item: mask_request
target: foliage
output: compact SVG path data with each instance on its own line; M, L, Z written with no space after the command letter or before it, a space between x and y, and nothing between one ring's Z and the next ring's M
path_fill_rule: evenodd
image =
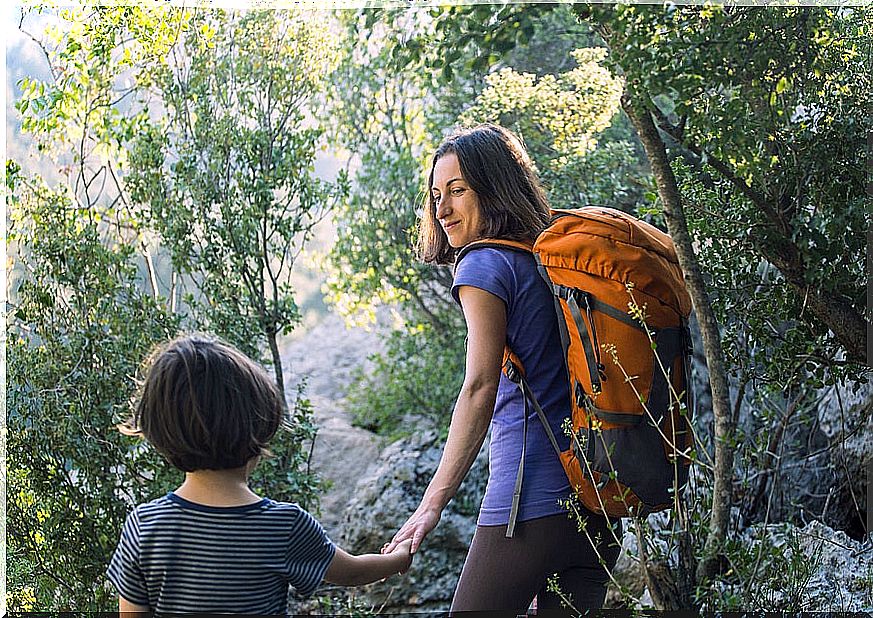
M318 494L321 484L317 476L309 473L310 450L317 436L317 427L313 419L313 409L310 401L305 395L305 381L297 385L293 406L269 446L269 455L261 458L250 478L251 488L258 494L284 500L292 500L311 512L318 513Z
M800 612L822 607L822 603L831 600L821 598L810 587L810 582L821 563L821 543L807 550L802 540L802 531L788 524L766 526L756 525L744 533L732 529L725 544L724 557L730 567L723 576L714 581L705 581L695 588L690 603L701 611L769 611ZM650 573L650 582L654 581L669 609L677 609L682 606L681 596L687 593L671 573L680 573L688 568L682 564L682 537L705 538L708 525L708 507L700 488L692 489L686 530L665 512L642 518L629 519L627 530L645 547L640 554ZM637 602L626 588L622 591L625 604Z
M19 85L23 93L16 103L24 130L32 134L38 149L55 159L66 181L54 188L22 172L17 163L7 161L7 189L12 260L10 275L8 433L9 473L7 522L11 552L19 566L10 573L9 609L107 609L115 596L103 585L105 569L126 512L136 503L166 491L174 480L156 454L122 437L113 427L126 415L139 362L155 342L176 334L178 318L168 313L153 293L146 296L136 254L145 241L121 193L118 170L125 160L125 144L145 116L123 113L132 89L123 85L122 75L157 61L184 22L184 13L174 10L152 12L133 7L84 7L56 12L60 22L51 24L39 41L52 75L47 83L25 78ZM146 269L152 268L147 249L143 254Z
M26 275L17 291L8 342L9 377L8 406L9 495L7 528L13 554L20 555L30 568L12 573L11 589L20 601L28 587L41 607L105 610L111 594L100 584L124 517L132 505L168 490L175 479L152 450L140 448L115 430L115 424L126 417L138 364L155 342L174 335L179 322L139 289L131 246L102 238L109 231L94 218L94 212L75 203L67 190L50 188L13 169L9 169L13 192L11 240L20 248L17 258Z
M532 158L536 163L553 208L577 208L584 205L600 204L631 209L640 198L639 177L645 174L627 131L616 126L599 147L600 137L611 125L620 109L621 82L600 65L606 56L605 48L579 48L569 54L576 64L574 68L557 75L547 74L539 78L531 73L518 73L511 68L503 68L484 77L487 86L460 118L465 125L485 121L496 122L513 130L523 138Z
M308 121L305 110L316 104L337 57L328 25L308 13L259 11L236 14L217 11L197 14L177 51L183 58L170 65L157 65L153 79L167 113L164 122L155 122L134 140L128 183L133 201L147 207L148 219L171 253L174 267L189 277L201 296L191 298L211 329L222 333L251 355L259 356L264 344L268 345L280 388L284 390L283 372L276 339L279 333L289 333L300 317L288 279L289 271L316 223L346 191L344 176L334 185L313 177L314 160L323 130Z
M65 179L56 187L23 173L15 162L7 163L7 190L11 227L9 357L9 550L17 565L10 572L9 609L105 610L116 605L115 593L105 581L105 569L127 512L137 503L149 500L178 485L181 477L144 444L121 436L114 426L128 415L139 364L153 345L185 329L208 327L218 335L241 343L233 306L225 307L226 320L216 319L208 304L188 303L186 315L178 314L176 272L168 295L151 249L160 240L149 233L147 205L160 201L139 188L135 201L127 184L131 140L158 136L149 111L154 104L145 89L156 85L155 79L185 65L201 66L209 59L208 46L188 50L202 55L180 60L176 43L181 34L205 42L215 35L210 29L224 14L202 14L166 7L85 7L51 12L55 20L38 42L52 71L50 81L22 80L22 97L15 104L40 151L52 157ZM310 405L299 389L287 424L272 443L273 457L262 462L253 478L254 486L270 495L316 507L316 480L308 471L306 444L315 438ZM240 174L261 207L273 192L310 212L319 210L325 187L312 181L301 189L293 184L308 179L318 132L306 129L293 140L275 142L289 152L275 152L273 177L265 172L253 180ZM293 297L283 289L277 310L282 316L293 315ZM265 153L266 140L253 139L239 156ZM245 71L263 79L278 72L274 64L260 72L249 66ZM227 127L242 110L228 107L225 119ZM253 356L261 357L258 346L243 345ZM285 123L300 123L299 115L288 114ZM273 267L283 256L268 256L266 263ZM234 91L221 83L220 93L231 97ZM195 272L202 266L190 261L183 265ZM296 173L291 184L275 180ZM295 74L283 68L282 75L294 80ZM263 24L255 13L252 28ZM261 29L261 42L271 34ZM297 80L293 89L309 82Z
M737 327L746 330L762 354L754 354L754 375L781 383L811 373L820 381L859 377L859 366L844 366L838 359L846 355L858 362L857 342L846 339L837 310L859 325L864 310L862 261L850 258L862 254L866 241L859 232L871 224L870 198L865 194L866 170L856 154L863 151L868 130L871 78L869 30L873 13L864 8L788 8L763 11L748 7L678 8L663 10L639 6L594 9L591 16L612 32L613 63L629 81L651 94L660 126L685 163L681 168L682 188L706 269L713 277L714 304L724 324L730 328L725 338L729 356L735 360L747 350L738 351ZM719 239L736 238L729 248ZM788 317L787 327L774 314Z
M127 143L141 128L147 117L145 109L131 114L127 104L142 84L129 80L131 74L139 76L144 68L163 64L179 33L186 29L191 16L190 12L169 7L111 6L82 6L51 11L47 7L36 4L23 9L21 23L36 14L49 13L45 30L37 36L31 35L46 57L52 79L46 82L26 77L18 84L22 94L14 103L21 116L23 131L31 135L40 151L61 157L68 163L70 157L81 165L90 156L104 163L112 162L124 165ZM82 177L71 179L78 190L95 179L84 175L84 169ZM76 170L71 167L65 170L73 174Z
M546 75L538 79L536 75L529 73L520 74L510 68L504 68L485 77L487 87L477 98L476 104L461 116L462 123L481 118L505 125L512 125L523 138L529 134L545 142L542 147L551 149L553 156L558 155L557 165L565 164L563 157L585 155L596 146L595 135L606 128L619 107L621 83L600 65L606 54L605 48L581 48L570 53L578 66L558 76ZM523 116L528 112L529 128L511 120Z
M393 72L384 47L376 51L369 48L377 43L359 30L358 20L344 12L346 33L341 64L331 80L338 86L331 91L329 112L324 120L330 120L333 140L341 145L355 160L357 171L354 177L354 189L333 215L338 229L337 241L331 251L329 260L331 267L327 283L328 297L344 314L365 313L372 319L377 305L412 301L427 276L427 268L416 260L414 253L417 203L421 185L420 176L430 139L426 129L425 78L415 71ZM392 33L381 33L388 39Z
M433 332L433 327L422 323L412 331L394 330L386 343L387 352L370 356L374 367L368 372L359 371L348 397L355 423L362 427L393 438L401 437L421 428L422 424L431 423L446 433L453 405L461 386L464 354L463 342L457 330L446 335Z

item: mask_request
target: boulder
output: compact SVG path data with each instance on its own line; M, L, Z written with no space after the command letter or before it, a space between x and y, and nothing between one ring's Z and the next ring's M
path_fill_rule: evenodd
M867 476L873 461L873 381L866 384L836 385L827 390L818 408L819 428L829 441L827 455L829 459L831 475L819 491L827 496L827 508L822 519L827 525L847 532L857 540L862 538L865 532L865 518L868 511Z
M343 514L348 504L354 499L358 479L368 476L370 466L376 465L383 440L374 433L352 425L348 416L344 411L342 401L338 402L318 396L312 396L313 419L318 427L314 443L311 448L310 469L316 473L324 488L319 497L319 520L330 537L337 540L342 530Z
M725 575L724 582L716 585L722 599L733 598L748 610L824 612L872 612L873 605L873 540L856 541L843 532L833 529L818 521L812 521L801 527L785 523L751 526L741 531L737 540L749 557L748 569L758 560L758 571L754 581L732 581L729 575ZM635 533L626 531L623 541L622 552L612 574L616 581L628 590L630 598L624 598L613 583L609 586L605 608L616 608L651 609L654 605L638 560L639 550ZM671 555L671 562L675 562L675 552L670 552L662 537L670 522L663 513L649 517L649 537L654 543L658 556ZM738 523L738 513L734 513L733 520ZM675 576L675 565L673 565L671 578ZM712 611L717 607L703 608Z
M417 553L410 570L403 576L396 576L354 590L326 587L319 592L320 597L330 597L332 609L339 605L342 613L347 613L350 602L354 607L381 612L444 611L448 609L474 531L479 507L487 478L487 446L484 446L455 497L446 508L436 529L427 537ZM340 533L334 539L339 546L353 553L377 553L414 511L439 462L444 441L434 429L423 429L409 437L386 446L375 463L357 480L339 525ZM307 606L298 606L297 611L324 613L325 603L316 599Z
M619 609L627 607L627 600L619 588L620 585L632 599L640 600L646 588L644 577L639 560L638 542L635 534L629 530L628 520L623 520L623 527L625 531L622 540L622 548L616 563L611 572L612 578L608 586L604 607L608 609Z
M779 573L772 573L769 580L762 578L759 595L766 609L801 610L819 612L855 612L870 613L873 609L873 549L870 538L863 542L856 541L843 532L833 529L818 521L811 521L801 528L788 524L772 524L765 527L758 525L745 529L743 539L753 551L761 539L780 550L783 558L790 567Z

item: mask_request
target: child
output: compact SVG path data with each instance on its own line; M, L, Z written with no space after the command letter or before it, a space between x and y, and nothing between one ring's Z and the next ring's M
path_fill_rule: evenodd
M410 542L387 554L350 555L332 543L318 522L298 505L260 498L248 487L247 478L281 423L284 411L277 386L262 368L227 343L197 335L179 337L155 351L132 418L120 428L126 434L144 436L169 462L186 473L185 482L172 493L137 507L126 519L120 541L108 568L108 576L119 592L119 611L198 612L222 612L256 614L285 614L289 583L301 595L310 595L323 580L340 585L360 585L405 572L411 564Z

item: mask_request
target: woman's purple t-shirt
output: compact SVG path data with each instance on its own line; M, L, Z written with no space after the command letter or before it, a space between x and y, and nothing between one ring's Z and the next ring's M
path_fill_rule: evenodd
M451 294L460 304L458 288L467 285L487 291L504 301L507 314L506 342L523 364L530 387L544 411L561 449L568 448L569 440L561 425L569 415L569 389L552 296L538 272L533 255L510 249L488 247L471 251L458 263ZM489 459L490 473L478 520L480 526L507 525L522 446L524 405L520 389L501 372L492 423ZM560 503L570 495L569 481L533 407L529 405L527 446L518 521L534 519L567 511Z

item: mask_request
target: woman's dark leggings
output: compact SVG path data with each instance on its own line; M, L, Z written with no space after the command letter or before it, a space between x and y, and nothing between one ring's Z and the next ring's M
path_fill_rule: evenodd
M597 553L585 533L578 531L577 522L564 513L517 523L513 539L505 538L506 526L477 526L453 599L450 612L473 611L493 611L525 613L536 594L538 611L562 608L560 596L547 590L547 580L556 573L558 577L558 586L563 596L571 599L573 608L579 610L600 608L604 601L608 576L599 558L611 569L616 562L620 549L608 528L605 517L590 514L585 529L597 545ZM619 526L614 535L621 540L620 519L611 519Z

